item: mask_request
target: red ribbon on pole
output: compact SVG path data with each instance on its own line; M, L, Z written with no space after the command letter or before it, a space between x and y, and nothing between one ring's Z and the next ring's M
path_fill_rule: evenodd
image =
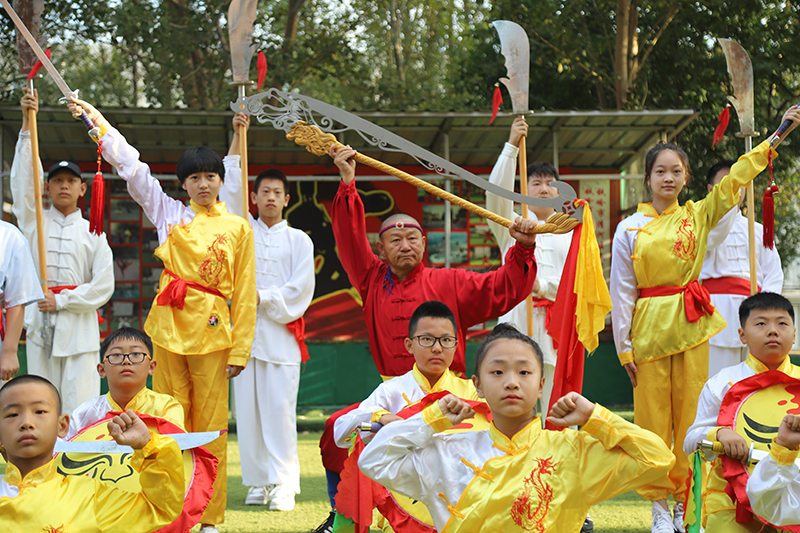
M35 76L38 72L43 66L42 60L38 60L34 65L29 74L27 79L29 83ZM51 58L51 50L48 48L45 52L46 57L49 59Z
M496 83L493 95L493 101L492 105L493 107L493 113L491 119L489 123L491 125L497 116L500 105L503 103L502 95L501 91L499 87L499 83Z
M729 111L730 107L726 106L720 114L718 118L719 123L716 128L714 134L712 144L712 148L722 139L725 133L729 123L730 112Z
M268 66L267 64L267 60L263 51L259 51L257 57L257 68L258 76L257 91L261 92L260 91L266 76Z

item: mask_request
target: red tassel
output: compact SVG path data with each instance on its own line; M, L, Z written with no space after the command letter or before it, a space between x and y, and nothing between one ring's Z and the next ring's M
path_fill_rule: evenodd
M491 119L489 123L491 125L497 116L500 105L503 103L502 94L498 83L496 83L493 95L493 100L492 104L493 108L493 111Z
M771 149L768 154L770 185L765 189L763 200L763 246L770 249L774 249L774 200L773 195L779 192L777 185L774 182Z
M719 123L716 128L714 134L712 144L712 148L722 139L725 133L729 123L729 111L730 107L726 106L720 114L718 118Z
M263 51L259 51L257 57L257 66L258 78L257 91L260 92L262 86L266 76L267 70L267 60Z
M43 66L42 60L38 60L33 67L30 72L27 79L29 83ZM45 53L46 56L49 60L51 57L51 50L48 48Z
M103 232L104 226L105 186L105 184L100 166L101 166L102 141L98 141L98 151L97 170L92 183L92 189L89 224L90 222L90 232L100 236Z

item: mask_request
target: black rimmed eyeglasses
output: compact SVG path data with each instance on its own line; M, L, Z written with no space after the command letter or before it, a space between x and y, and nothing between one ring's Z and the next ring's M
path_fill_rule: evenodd
M457 338L452 336L437 337L428 335L419 335L411 338L417 339L417 341L421 347L429 348L434 346L438 340L442 348L448 349L453 348L457 345Z
M145 361L146 358L149 358L149 355L143 352L131 352L133 353L122 354L118 353L108 354L105 356L104 361L107 361L109 364L116 365L122 364L126 358L132 364L139 364Z

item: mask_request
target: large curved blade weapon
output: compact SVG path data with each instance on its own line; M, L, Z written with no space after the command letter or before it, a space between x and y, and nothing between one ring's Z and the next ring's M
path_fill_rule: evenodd
M576 194L570 185L559 181L551 184L559 190L559 196L552 198L533 198L504 189L385 129L351 113L316 99L298 93L286 92L272 88L265 92L239 99L230 106L234 112L242 111L254 117L262 124L269 123L275 128L288 133L300 122L311 124L319 128L322 132L334 134L350 131L357 133L368 145L377 147L384 151L404 153L412 157L427 170L431 171L447 179L461 179L487 191L519 203L535 206L549 207L574 219L576 224L582 221L583 206L575 206Z
M754 124L753 70L751 60L747 52L737 43L728 39L717 39L725 54L729 75L730 73L734 95L727 97L736 110L741 128L739 134L745 138L745 153L752 151L752 137L756 135ZM752 182L747 187L747 200L748 236L750 252L749 256L751 294L757 293L757 267L755 247L754 192L754 186Z

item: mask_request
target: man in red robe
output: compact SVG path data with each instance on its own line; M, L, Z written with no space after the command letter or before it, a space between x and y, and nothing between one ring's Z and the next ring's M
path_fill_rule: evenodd
M426 241L419 223L407 214L396 214L386 219L381 226L377 247L385 262L374 254L366 235L364 206L355 186L355 151L348 146L338 150L333 146L330 154L341 173L342 180L332 205L331 218L339 256L351 284L357 289L362 300L371 351L378 371L384 379L404 374L412 369L415 358L405 349L404 340L408 334L408 324L413 311L422 303L429 300L440 300L452 310L456 318L458 342L451 370L466 373L465 358L466 331L469 327L498 317L508 312L530 294L536 275L534 253L535 235L527 233L535 223L519 216L508 231L517 242L508 251L504 265L495 271L480 273L458 268L440 269L427 268L422 262ZM332 414L319 443L328 480L328 491L332 504L347 451L336 446L333 440L332 428L336 418L357 405ZM326 533L333 520L333 513L316 531Z

